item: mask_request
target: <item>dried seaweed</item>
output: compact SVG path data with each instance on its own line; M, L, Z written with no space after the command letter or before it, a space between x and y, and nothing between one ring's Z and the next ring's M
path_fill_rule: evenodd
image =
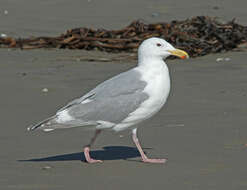
M0 38L0 47L28 49L41 48L59 48L78 49L93 50L95 49L110 52L135 52L140 43L145 39L152 37L160 37L165 39L176 47L188 51L191 57L201 56L206 54L232 50L242 44L247 44L247 27L236 23L235 20L225 23L221 23L215 18L203 16L198 16L182 21L173 21L169 23L164 22L152 24L147 24L138 20L133 22L128 26L120 30L110 30L86 28L77 28L69 30L65 33L57 37L40 37L21 39L16 39L9 37L4 37Z

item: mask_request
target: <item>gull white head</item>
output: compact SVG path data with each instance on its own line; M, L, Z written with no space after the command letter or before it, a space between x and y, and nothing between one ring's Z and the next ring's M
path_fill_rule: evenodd
M163 39L154 37L147 39L142 42L138 50L138 59L140 64L146 60L154 59L152 60L162 60L166 58L171 55L177 56L178 57L182 59L188 58L189 57L187 53L185 51L178 49L175 48L169 43Z

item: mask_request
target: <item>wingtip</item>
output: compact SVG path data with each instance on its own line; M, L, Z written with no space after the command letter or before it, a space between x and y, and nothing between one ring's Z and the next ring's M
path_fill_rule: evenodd
M31 126L27 127L27 131L32 131L36 129L41 126L43 125L39 123L36 125L29 125Z
M32 131L33 130L33 126L29 126L28 128L27 126L27 131Z
M32 131L36 129L41 127L42 129L48 122L49 124L50 120L51 120L56 116L52 116L52 117L46 119L34 125L29 125L31 126L27 127L27 131Z

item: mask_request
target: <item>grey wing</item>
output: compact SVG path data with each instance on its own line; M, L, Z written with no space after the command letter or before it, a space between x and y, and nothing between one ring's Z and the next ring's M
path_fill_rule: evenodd
M59 110L57 114L65 109L69 115L73 118L77 120L81 120L82 122L97 121L105 121L114 123L118 123L124 119L132 112L136 110L140 105L143 102L148 98L147 94L143 92L147 82L141 80L141 74L133 69L126 72L120 74L104 82L99 85L94 89L82 97L75 100L66 105L65 107Z

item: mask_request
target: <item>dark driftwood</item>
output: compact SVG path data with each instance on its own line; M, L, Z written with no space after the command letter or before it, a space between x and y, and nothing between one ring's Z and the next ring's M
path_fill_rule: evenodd
M247 27L238 24L233 20L227 23L221 23L214 18L202 16L192 18L182 21L174 21L167 23L146 24L140 21L134 21L128 26L120 30L112 30L84 28L77 28L69 30L64 34L57 37L41 37L21 39L15 39L10 37L0 38L0 47L28 49L41 48L58 48L81 49L91 50L96 49L111 52L120 52L124 51L129 52L134 52L142 41L150 37L160 37L165 39L176 47L187 51L193 57L205 55L209 53L213 53L232 50L242 44L247 44Z

